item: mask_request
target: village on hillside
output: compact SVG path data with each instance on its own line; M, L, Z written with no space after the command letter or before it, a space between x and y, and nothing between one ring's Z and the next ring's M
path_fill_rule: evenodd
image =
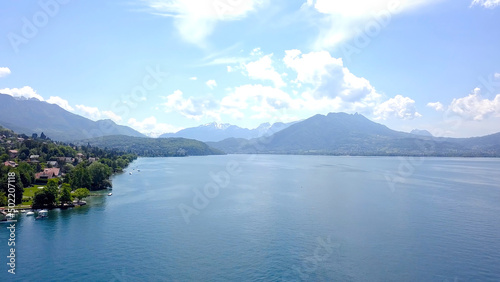
M15 203L17 209L68 207L84 203L82 195L88 195L90 191L106 189L111 187L110 177L115 173L121 172L137 155L127 154L113 150L105 150L88 145L80 146L54 141L49 138L42 132L39 137L35 132L31 137L24 134L16 134L9 130L0 127L0 207L7 206L8 201L7 197L9 189L15 187ZM16 173L14 183L8 183L7 175L12 172ZM0 221L5 216L5 212L0 212Z

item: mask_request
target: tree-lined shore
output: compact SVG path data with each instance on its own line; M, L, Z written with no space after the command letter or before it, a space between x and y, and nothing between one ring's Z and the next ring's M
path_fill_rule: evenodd
M8 202L8 189L15 187L14 199L16 205L29 205L33 203L33 207L53 207L71 200L85 194L83 191L87 190L91 191L105 189L111 186L110 177L115 173L121 172L131 162L136 159L138 155L124 153L114 149L110 150L86 145L69 144L53 141L42 133L38 135L27 136L23 134L17 134L7 129L0 127L0 206L6 206ZM32 187L36 184L44 185L44 189L38 189L32 197L23 197L24 188ZM11 183L9 188L8 176L10 172L15 172L15 181Z

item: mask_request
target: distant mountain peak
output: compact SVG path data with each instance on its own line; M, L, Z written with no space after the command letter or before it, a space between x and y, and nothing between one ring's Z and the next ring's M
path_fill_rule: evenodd
M434 136L428 131L426 130L414 129L409 133L416 135L432 137Z
M230 124L224 123L211 122L203 125L200 127L209 127L224 130L231 126Z
M226 123L221 123L213 122L194 127L186 128L175 133L166 133L159 136L161 138L180 137L199 140L205 142L215 142L230 138L236 138L249 139L261 137L266 135L270 135L289 126L289 124L278 122L271 125L269 122L263 123L254 129L244 128Z

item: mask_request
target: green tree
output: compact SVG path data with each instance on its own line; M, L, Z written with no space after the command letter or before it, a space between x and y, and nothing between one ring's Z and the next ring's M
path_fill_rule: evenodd
M92 181L92 190L99 189L104 189L110 186L109 178L112 174L112 169L108 166L104 164L98 162L94 162L88 167L88 171L91 177Z
M0 162L2 162L2 163L8 160L9 160L9 155L4 153L5 154L0 155Z
M54 199L54 202L57 198L59 193L58 185L59 179L55 178L51 178L53 179L49 179L45 188Z
M28 187L31 186L34 181L35 177L35 175L34 170L32 166L25 162L21 162L17 168L21 181L22 182L24 187Z
M90 193L88 189L84 188L80 188L75 191L74 192L73 196L79 200L77 201L79 201L89 196Z
M57 198L58 194L58 179L49 179L47 183L46 187L41 190L36 191L33 198L33 207L38 207L36 208L45 207L51 207L55 205L56 203Z
M59 200L62 203L71 202L72 200L71 191L71 187L69 184L65 183L63 184L62 185Z
M0 206L7 206L8 204L8 200L6 194L2 191L0 191Z
M50 192L49 194L46 188L44 188L44 189L36 191L33 197L33 202L32 206L35 208L41 208L49 206L53 206L54 204L55 199L52 198Z
M73 190L78 188L87 187L91 187L92 183L92 180L88 170L87 169L83 163L82 164L78 164L72 171L69 177L69 182Z

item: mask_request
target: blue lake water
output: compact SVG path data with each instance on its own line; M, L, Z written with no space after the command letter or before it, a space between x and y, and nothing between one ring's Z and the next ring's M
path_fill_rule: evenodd
M20 216L16 231L16 275L7 274L6 257L9 253L7 242L9 233L3 224L0 233L1 281L245 281L500 281L500 159L347 157L314 156L229 155L219 156L176 158L141 158L132 163L124 174L113 177L113 196L89 197L87 206L66 210L51 210L47 220L35 221L33 217Z

